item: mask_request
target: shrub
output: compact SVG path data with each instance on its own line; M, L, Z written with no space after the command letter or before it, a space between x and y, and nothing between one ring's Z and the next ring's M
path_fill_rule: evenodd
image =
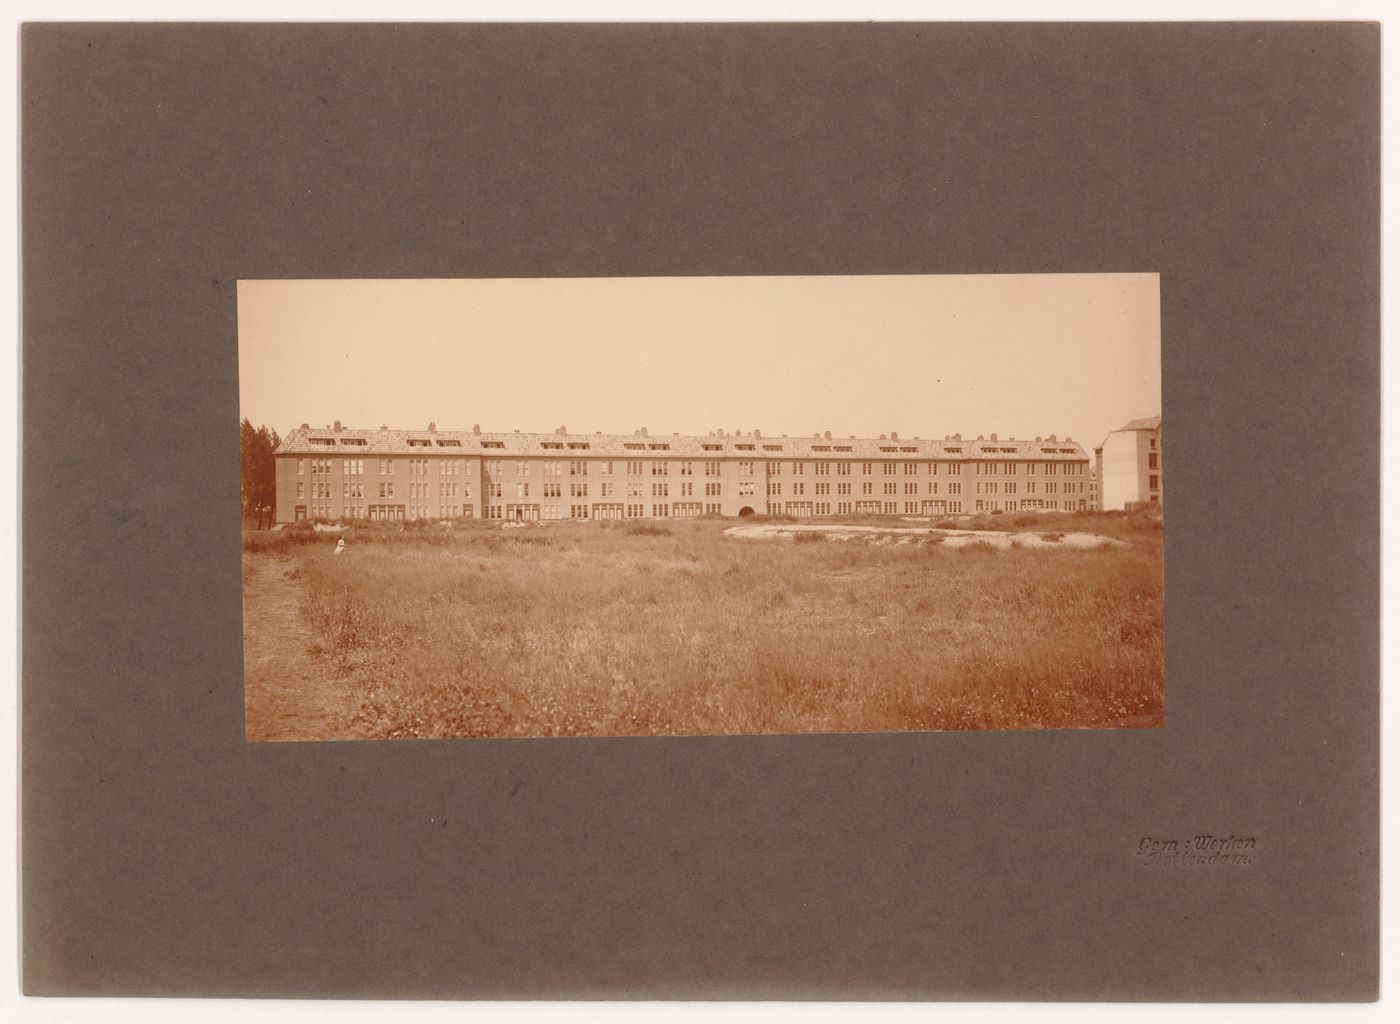
M993 544L981 540L961 546L960 553L965 555L970 554L975 554L988 555L997 553L997 547Z
M795 543L810 543L823 542L828 540L828 535L822 531L799 531L792 536Z
M626 536L669 536L673 533L669 527L648 523L633 523L626 529Z
M1051 533L1044 533L1040 535L1042 540L1048 542L1059 542L1063 540L1064 534L1059 532L1053 532Z

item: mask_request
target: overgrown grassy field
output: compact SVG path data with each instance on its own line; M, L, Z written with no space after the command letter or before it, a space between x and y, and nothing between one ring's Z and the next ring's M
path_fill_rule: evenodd
M1160 518L1091 514L993 517L956 526L1094 532L1126 543L1094 549L999 550L978 544L955 551L932 540L908 544L731 539L721 532L735 521L691 520L666 523L560 523L511 531L480 523L454 529L357 526L347 532L347 553L333 557L336 535L297 529L245 534L245 587L254 576L297 588L303 638L319 695L333 710L326 736L379 738L1000 729L1156 725L1164 716L1162 531ZM249 720L257 714L249 684Z

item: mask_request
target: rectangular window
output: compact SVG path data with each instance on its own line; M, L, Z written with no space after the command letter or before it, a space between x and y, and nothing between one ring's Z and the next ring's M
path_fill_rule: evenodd
M1155 491L1159 489L1159 475L1151 475L1149 478L1149 486L1150 490Z

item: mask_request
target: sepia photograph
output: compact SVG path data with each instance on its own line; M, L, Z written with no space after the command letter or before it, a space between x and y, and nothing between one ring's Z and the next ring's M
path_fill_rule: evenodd
M238 283L244 698L247 741L1137 728L1164 725L1164 507L1158 274L428 280L245 280Z

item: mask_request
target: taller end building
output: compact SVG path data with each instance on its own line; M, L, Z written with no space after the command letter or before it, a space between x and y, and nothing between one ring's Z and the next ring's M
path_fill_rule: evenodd
M1131 421L1110 434L1102 444L1094 449L1094 475L1097 479L1099 508L1106 511L1134 510L1160 505L1163 493L1162 484L1161 416Z
M896 433L876 439L775 437L719 430L707 436L650 435L643 428L630 435L572 434L561 428L551 434L499 433L426 430L348 429L338 423L321 430L304 425L287 433L276 453L277 521L367 519L485 518L492 520L626 519L765 514L793 516L948 514L1028 510L1081 511L1089 509L1089 457L1079 443L1053 436L1028 440L951 436L939 440L901 439Z

